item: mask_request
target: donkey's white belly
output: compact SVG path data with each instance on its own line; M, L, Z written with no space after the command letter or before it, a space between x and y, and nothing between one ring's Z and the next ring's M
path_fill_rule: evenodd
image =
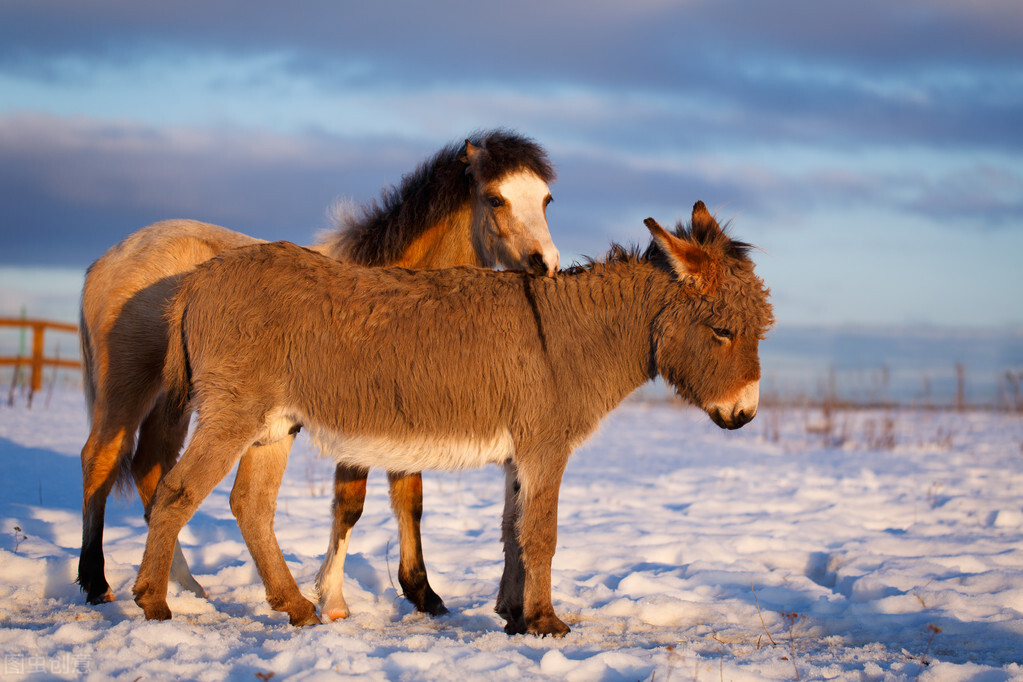
M447 437L428 437L405 439L343 434L316 429L310 429L311 438L323 454L343 464L371 468L382 468L395 472L414 472L437 469L464 469L481 467L490 463L502 464L513 455L514 447L510 432L502 430L487 439L479 438L460 439Z

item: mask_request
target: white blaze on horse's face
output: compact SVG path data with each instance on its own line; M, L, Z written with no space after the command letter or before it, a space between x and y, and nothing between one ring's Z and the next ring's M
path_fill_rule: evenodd
M759 399L759 380L753 380L744 385L733 395L723 400L712 402L703 407L714 422L722 428L731 429L737 429L750 422L757 414Z
M547 183L530 171L523 170L509 174L496 183L484 198L493 211L501 244L497 250L501 264L507 267L528 269L536 274L554 275L560 269L560 255L551 238L546 218L546 208L552 199Z

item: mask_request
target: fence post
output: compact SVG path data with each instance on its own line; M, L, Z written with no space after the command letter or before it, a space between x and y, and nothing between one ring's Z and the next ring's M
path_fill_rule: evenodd
M42 322L37 322L32 325L33 331L33 344L31 378L31 395L42 389L43 376L44 342L45 326Z

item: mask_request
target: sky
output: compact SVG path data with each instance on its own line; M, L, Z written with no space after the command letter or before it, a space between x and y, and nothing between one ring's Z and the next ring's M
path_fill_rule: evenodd
M24 306L63 305L72 318L84 268L118 240L149 223L168 218L196 218L265 238L309 243L328 223L328 208L339 200L368 201L441 147L479 129L508 126L545 146L559 173L547 219L564 263L605 253L611 241L646 244L645 216L667 224L686 217L699 199L739 238L757 245L758 272L772 290L778 324L1021 328L1023 312L1023 5L1016 0L921 0L827 3L810 0L635 0L341 3L327 0L142 3L126 0L4 0L0 5L0 317Z

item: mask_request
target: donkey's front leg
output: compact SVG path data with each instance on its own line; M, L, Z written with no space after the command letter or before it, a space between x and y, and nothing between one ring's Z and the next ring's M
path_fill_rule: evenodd
M558 498L561 479L568 455L561 457L532 459L527 465L520 462L519 469L521 518L519 522L519 542L521 549L524 575L523 588L523 617L529 634L563 636L571 629L555 615L551 599L551 565L556 546L558 511Z
M332 507L333 517L330 543L325 557L316 579L322 616L329 621L348 617L350 612L343 595L344 566L352 529L363 513L369 469L338 464L335 471L335 486Z
M267 599L273 609L288 613L291 624L298 626L320 624L314 604L302 595L293 576L287 566L274 533L274 520L277 497L294 437L290 436L274 443L250 447L241 460L230 500L231 508L266 589Z

